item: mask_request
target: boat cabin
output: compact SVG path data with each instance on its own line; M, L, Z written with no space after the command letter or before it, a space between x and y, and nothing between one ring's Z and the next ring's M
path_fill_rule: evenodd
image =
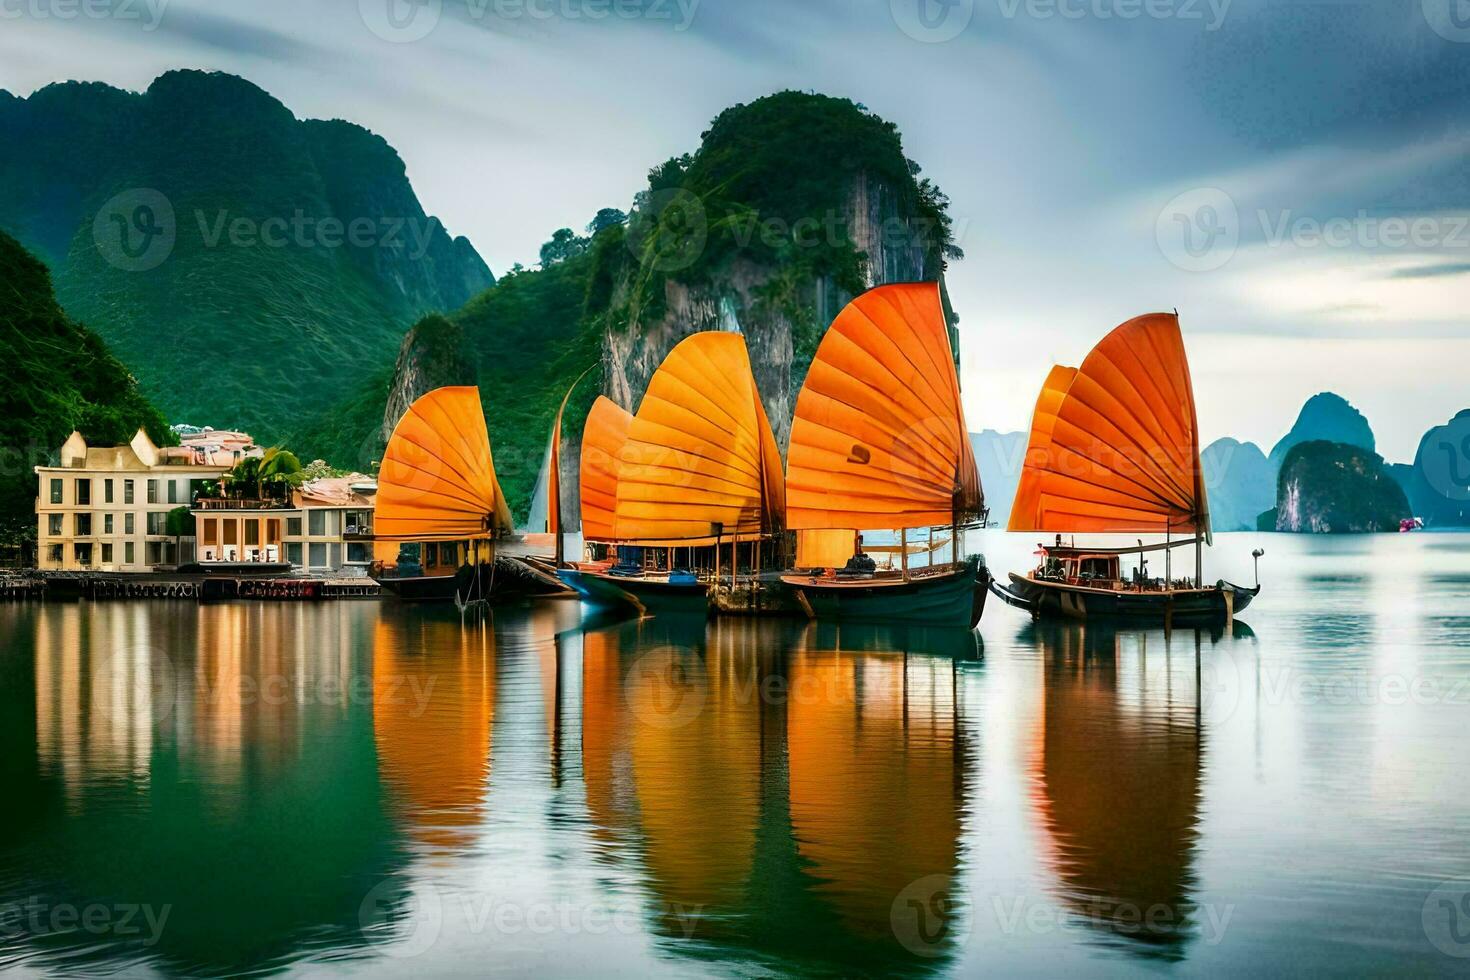
M1037 578L1080 584L1110 585L1122 581L1120 554L1110 552L1101 552L1067 547L1041 546L1042 560L1037 570Z

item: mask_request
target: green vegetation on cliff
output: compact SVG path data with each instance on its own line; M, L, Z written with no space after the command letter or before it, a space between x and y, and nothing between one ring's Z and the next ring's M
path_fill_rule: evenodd
M601 358L600 338L588 324L586 298L591 259L583 254L540 270L511 272L453 317L463 330L470 355L475 359L499 478L518 521L525 518L556 411L569 386L587 369L597 366ZM600 374L595 369L570 402L565 423L569 433L577 433L599 390Z
M10 541L34 537L37 482L31 467L46 463L73 430L80 431L89 443L107 445L127 443L141 426L161 446L176 442L162 415L149 402L130 373L97 335L67 318L56 302L47 269L12 237L0 231L0 361L7 370L7 383L0 387L0 538Z
M0 224L51 267L58 298L68 314L89 324L133 370L149 397L177 421L248 429L263 443L275 442L302 417L322 410L381 378L409 324L427 312L456 309L494 280L467 240L451 238L437 220L424 214L397 153L382 138L347 122L298 120L284 105L247 81L226 74L182 71L163 74L141 95L97 84L67 83L45 87L26 99L0 98L0 185Z
M1278 479L1276 508L1262 515L1262 529L1301 533L1362 533L1398 531L1400 521L1412 514L1403 490L1388 472L1381 457L1362 447L1325 441L1310 441L1297 444L1286 453Z
M821 304L813 289L821 282L836 296L857 294L869 285L868 275L882 258L862 246L874 235L884 249L916 251L914 267L897 278L937 278L948 259L962 256L954 241L947 199L931 181L919 178L920 167L905 156L897 127L850 100L787 90L725 111L713 121L695 154L671 158L650 171L648 188L638 194L628 225L627 247L602 249L595 279L624 286L619 297L609 292L608 328L622 329L662 318L669 280L695 287L717 286L738 262L763 273L754 286L756 313L782 316L796 331L797 360L815 344L824 325L812 317ZM853 214L852 202L860 181L892 198L881 203L877 228L865 228L862 242L854 222L871 216Z

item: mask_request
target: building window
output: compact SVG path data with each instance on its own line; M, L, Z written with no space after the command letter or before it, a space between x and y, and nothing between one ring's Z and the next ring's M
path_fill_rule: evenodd
M149 535L160 535L163 533L161 526L163 522L164 514L157 512L148 512L146 516L146 533Z
M75 503L79 506L88 506L91 502L91 479L77 479L75 482Z
M48 516L48 534L51 536L60 536L63 532L62 528L63 520L63 515L59 514L53 514Z
M147 502L151 504L159 502L159 481L155 479L151 479L147 481Z
M218 520L213 518L208 518L203 521L203 544L207 546L219 545L219 539Z
M173 480L167 480L167 495L168 503L173 504L178 504L178 482Z
M135 484L133 479L126 479L124 482L124 503L130 505L135 502Z
M109 504L114 503L114 480L109 478L104 481L104 501Z
M92 516L89 514L79 513L74 515L74 530L75 536L80 537L90 536L92 532Z
M135 546L133 542L129 541L124 544L124 563L130 565L134 563L135 553Z
M111 535L114 530L114 515L110 513L104 514L104 534Z
M334 568L340 567L341 563L341 544L334 542L329 545L329 567Z
M50 545L48 561L54 564L61 564L64 560L64 546L60 544Z
M281 521L277 518L272 518L267 520L266 525L266 543L268 546L273 545L279 545L281 540L280 531Z
M109 543L104 543L101 547L101 560L104 565L112 564L113 560L113 545Z
M162 542L149 542L146 546L147 563L151 565L162 564Z
M73 546L77 565L85 566L92 566L92 545L89 543L78 543Z
M258 519L244 521L244 544L248 546L258 546L260 543L260 523Z
M59 478L54 478L50 480L50 502L53 504L63 504L63 480Z
M321 568L326 566L326 547L325 543L311 543L309 546L309 565L313 568Z
M287 561L293 565L299 567L302 563L302 547L300 543L288 543L286 546L286 553Z
M131 513L124 514L124 534L131 535L135 533L135 515Z
M347 544L347 562L354 564L369 564L372 560L371 553L367 544L357 542Z
M288 517L286 520L286 530L287 536L294 537L302 537L302 521L300 517Z
M326 510L314 510L308 511L308 522L309 534L312 536L326 536Z
M457 563L457 548L456 544L449 542L439 543L439 565L442 567L454 567Z
M234 545L238 544L238 525L235 520L227 519L223 521L223 544L228 545Z

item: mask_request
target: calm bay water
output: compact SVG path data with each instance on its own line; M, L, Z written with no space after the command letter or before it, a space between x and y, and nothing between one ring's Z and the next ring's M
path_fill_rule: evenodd
M384 603L297 604L88 603L0 606L0 970L188 975L250 972L605 975L930 973L940 975L1254 971L1457 973L1470 958L1470 691L1470 536L1424 535L1342 539L1221 535L1206 573L1250 583L1250 548L1264 544L1264 594L1229 633L1126 631L1036 624L993 601L976 640L923 631L815 628L799 622L585 623L576 604L552 601L463 627L457 614ZM992 532L971 538L997 572L1028 567L1033 542Z

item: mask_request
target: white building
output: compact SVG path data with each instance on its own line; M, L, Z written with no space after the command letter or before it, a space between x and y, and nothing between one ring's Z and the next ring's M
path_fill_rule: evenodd
M37 565L42 570L148 571L154 566L190 560L187 546L183 555L174 553L188 538L178 541L165 530L168 512L190 505L193 493L205 481L217 480L231 468L233 460L200 464L193 448L157 446L141 428L127 446L90 447L79 433L74 431L61 448L58 466L37 466L38 488L36 511L38 526Z

